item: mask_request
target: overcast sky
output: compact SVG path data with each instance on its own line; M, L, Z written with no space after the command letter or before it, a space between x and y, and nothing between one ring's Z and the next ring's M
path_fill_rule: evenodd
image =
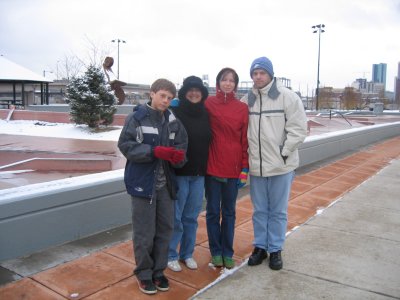
M85 60L91 47L87 40L92 42L107 55L112 56L117 61L117 43L111 43L112 39L120 38L127 42L120 44L120 79L132 83L150 84L159 77L165 77L178 84L187 76L209 74L210 85L215 86L215 76L221 68L228 66L237 70L241 81L250 81L249 67L253 59L260 56L266 56L272 60L276 76L290 78L293 88L311 96L311 90L316 88L318 52L318 34L313 34L311 26L324 23L326 32L321 35L320 85L341 88L349 85L357 78L364 77L371 81L373 63L387 63L387 89L392 91L400 57L400 0L214 0L193 1L187 0L111 0L0 0L0 54L13 61L43 75L43 70L52 71L55 77L58 62L64 61L66 56L76 55ZM117 73L117 62L112 69Z

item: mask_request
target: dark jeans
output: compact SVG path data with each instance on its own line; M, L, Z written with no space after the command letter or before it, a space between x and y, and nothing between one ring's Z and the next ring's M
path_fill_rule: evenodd
M151 204L149 199L144 198L132 197L132 215L133 233L134 251L136 264L136 268L134 272L139 280L150 280L154 277L162 275L165 268L167 267L169 242L173 232L174 208L174 201L170 197L167 189L164 187L157 191Z
M210 251L212 256L222 255L224 257L232 257L234 252L233 249L233 244L235 224L236 215L235 214L235 208L238 191L237 184L237 179L230 179L225 183L218 181L211 176L207 176L205 182L207 204L206 209L206 219L208 236Z

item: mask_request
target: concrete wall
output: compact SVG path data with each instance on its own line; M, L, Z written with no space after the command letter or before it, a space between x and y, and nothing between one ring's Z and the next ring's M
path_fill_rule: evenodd
M19 161L4 166L0 166L0 172L15 170L21 171L22 170L32 170L44 172L79 172L86 173L89 171L93 173L95 172L98 173L112 170L112 164L110 160L106 159L93 159L79 158L75 159L69 158L35 158L37 157Z
M376 142L381 140L400 135L400 122L395 122L397 123L375 125L359 128L338 131L338 132L327 133L315 136L308 136L305 141L299 148L300 162L300 166L305 166L321 160L329 158Z
M0 190L0 261L26 255L53 246L61 244L126 224L131 223L131 215L130 198L126 193L123 181L123 170L118 170L37 184L29 185L25 187ZM301 166L305 166L330 157L353 150L380 140L400 135L400 122L389 124L377 125L308 137L300 148Z
M48 111L41 110L42 106L38 105L38 106L30 106L28 110L15 110L12 114L10 120L35 120L47 122L58 123L73 123L70 119L69 106L61 105L57 106L55 105L50 107L54 110L46 110ZM118 107L117 112L114 116L114 119L112 125L117 126L123 126L126 118L127 114L131 112L134 106L124 106L122 107ZM0 109L0 119L6 119L9 113L9 109ZM31 109L33 107L36 109Z
M27 255L36 251L77 239L126 224L131 223L131 213L130 198L127 193L123 181L123 170L107 172L89 175L20 187L0 191L0 261Z
M64 112L69 113L70 111L70 106L67 104L55 104L51 105L29 105L26 110L33 111L39 111L46 112L44 111L53 112ZM125 104L121 105L116 105L117 110L116 114L128 114L133 111L133 107L136 105Z

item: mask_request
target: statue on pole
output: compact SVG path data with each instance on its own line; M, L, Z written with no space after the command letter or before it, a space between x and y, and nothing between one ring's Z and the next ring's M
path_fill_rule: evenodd
M119 80L114 74L111 68L113 66L114 60L112 57L106 57L103 63L103 68L109 84L110 84L111 88L114 92L118 100L118 105L120 105L124 103L125 99L125 93L123 89L122 90L122 86L126 85L126 83Z

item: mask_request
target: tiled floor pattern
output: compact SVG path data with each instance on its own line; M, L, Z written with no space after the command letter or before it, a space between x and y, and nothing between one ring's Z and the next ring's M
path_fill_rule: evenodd
M94 299L98 300L107 299L188 299L198 291L214 281L220 275L221 269L215 269L209 266L210 256L208 246L204 211L199 217L199 225L194 256L200 268L194 272L184 267L182 272L173 272L169 270L165 272L170 281L170 292L160 292L152 296L145 295L138 290L136 279L132 274L134 266L132 243L128 241L92 254L44 271L18 281L11 283L0 288L0 299L12 300L17 299ZM289 215L288 230L305 222L316 213L318 209L324 208L347 192L356 187L388 164L390 160L400 156L400 137L396 137L373 146L318 169L296 177L293 186L289 206ZM237 215L234 248L237 265L242 262L251 254L253 234L251 217L252 213L252 206L249 196L245 196L237 201Z

